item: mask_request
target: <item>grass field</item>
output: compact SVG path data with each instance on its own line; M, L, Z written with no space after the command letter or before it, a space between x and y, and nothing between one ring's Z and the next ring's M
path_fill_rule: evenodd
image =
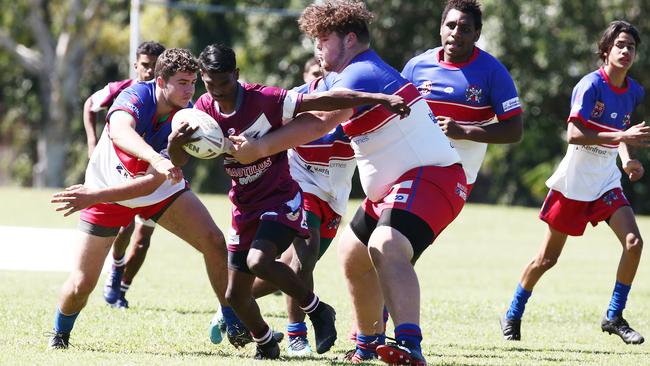
M537 220L537 209L496 206L468 205L459 218L422 257L417 266L422 292L422 327L424 334L424 349L429 365L650 365L649 345L625 346L619 338L601 333L599 323L609 301L621 247L605 224L590 228L584 237L570 239L557 266L542 279L529 302L522 329L523 341L511 343L502 340L497 319L508 305L523 266L536 251L544 232L544 224ZM68 274L53 272L0 271L0 365L14 365L276 365L287 364L287 360L258 363L250 358L255 351L252 345L243 350L236 350L226 342L216 347L210 343L207 334L208 324L217 305L208 283L201 257L189 247L160 228L155 234L147 260L128 294L131 310L115 311L104 305L100 290L96 289L77 321L71 340L72 347L66 351L46 351L47 338L44 333L50 330L59 289ZM319 264L315 277L317 293L338 310L339 341L330 353L299 361L289 359L292 365L342 365L341 356L353 346L346 338L350 328L350 307L334 249L330 250ZM1 188L2 207L0 225L75 228L78 216L63 218L54 212L48 201L51 192ZM650 337L650 267L646 257L641 263L625 314L632 326ZM284 298L270 295L259 302L265 317L278 330L285 330ZM226 229L229 219L229 203L224 196L201 196L220 227ZM640 217L641 232L650 235L650 218Z

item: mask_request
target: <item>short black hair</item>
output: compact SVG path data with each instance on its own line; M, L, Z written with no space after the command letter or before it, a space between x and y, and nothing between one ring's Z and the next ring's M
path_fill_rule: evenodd
M481 30L483 25L482 20L482 15L481 6L478 0L448 0L446 5L443 11L442 16L441 24L444 24L446 18L450 10L454 9L467 14L471 14L473 17L476 30Z
M143 55L154 56L158 57L165 51L165 47L160 43L152 41L146 41L141 43L138 47L136 51L136 56Z
M608 27L604 32L598 44L598 50L597 54L604 63L610 51L614 44L614 42L620 33L627 33L633 37L637 46L641 43L640 33L633 25L626 21L621 20L617 20L610 23Z
M202 72L209 73L218 73L231 72L235 70L237 66L235 53L232 48L222 44L211 44L204 49L199 56L199 64Z

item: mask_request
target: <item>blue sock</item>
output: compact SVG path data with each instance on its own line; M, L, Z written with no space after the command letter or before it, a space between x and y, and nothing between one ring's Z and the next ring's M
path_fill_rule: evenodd
M75 313L71 315L66 315L61 312L57 306L55 315L54 328L55 332L60 333L70 333L73 328L76 319L80 312Z
M509 308L505 316L506 319L516 320L520 320L522 318L525 308L526 303L532 294L532 291L528 291L523 288L520 283L518 285Z
M399 325L395 329L395 337L398 344L399 344L403 341L406 341L413 345L418 352L421 352L421 346L422 336L420 327L416 324L408 323L404 323Z
M614 316L621 316L626 304L627 298L631 288L631 285L626 285L621 283L617 281L615 285L614 289L607 312L607 318L611 320Z
M377 334L373 335L367 335L357 334L356 347L356 352L364 359L369 359L376 355L376 349L377 345L382 344L378 342L379 338Z
M300 322L296 323L289 323L287 327L287 334L290 338L294 337L303 336L307 336L307 327L305 322Z
M238 326L242 325L240 321L236 315L232 307L226 306L221 306L221 309L223 317L228 327L229 326Z

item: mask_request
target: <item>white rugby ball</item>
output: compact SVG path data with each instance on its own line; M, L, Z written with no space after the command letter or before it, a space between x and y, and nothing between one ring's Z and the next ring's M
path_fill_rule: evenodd
M199 127L192 137L199 140L183 145L183 149L189 154L200 159L212 159L224 153L225 144L223 132L217 122L208 114L200 110L193 108L184 108L175 113L172 119L172 129L177 130L181 122L187 122L190 127Z

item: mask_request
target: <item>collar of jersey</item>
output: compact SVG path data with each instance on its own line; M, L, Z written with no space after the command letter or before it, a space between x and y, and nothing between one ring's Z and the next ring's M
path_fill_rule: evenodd
M472 55L467 61L460 63L453 63L444 61L443 53L444 49L442 46L436 54L437 62L438 60L439 65L445 68L452 69L460 69L470 64L475 61L481 51L478 47L474 46L474 50Z

